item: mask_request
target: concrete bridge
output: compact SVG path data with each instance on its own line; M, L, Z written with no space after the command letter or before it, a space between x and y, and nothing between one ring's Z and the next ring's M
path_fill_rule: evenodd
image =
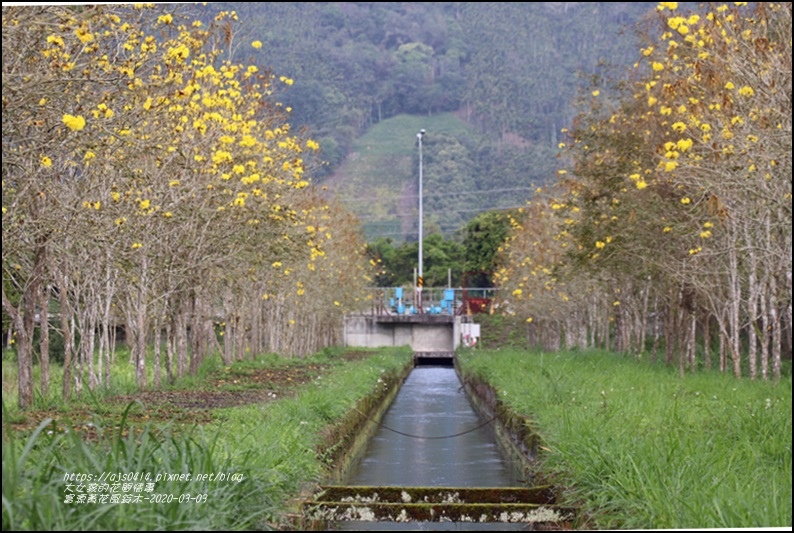
M472 330L476 324L472 324L469 317L446 314L412 314L406 315L384 314L374 314L370 315L349 315L345 318L344 341L346 346L365 347L410 346L414 352L417 363L428 362L439 359L451 360L462 339L470 338Z

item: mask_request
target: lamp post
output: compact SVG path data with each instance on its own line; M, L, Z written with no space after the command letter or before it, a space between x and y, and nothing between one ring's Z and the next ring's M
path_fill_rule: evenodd
M418 272L416 292L417 298L417 311L423 314L422 291L424 282L423 277L423 158L422 151L423 137L426 132L424 128L417 134L419 153L419 184L418 197L419 201L418 242Z

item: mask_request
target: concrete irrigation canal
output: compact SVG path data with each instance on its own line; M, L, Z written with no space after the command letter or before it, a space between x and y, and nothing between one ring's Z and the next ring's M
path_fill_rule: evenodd
M308 530L496 530L569 529L574 515L572 509L558 506L552 488L543 486L535 487L528 478L528 461L534 454L537 438L529 432L527 422L506 416L489 387L481 383L462 383L454 366L437 366L437 360L417 358L417 366L410 370L403 382L395 385L395 395L384 398L381 410L372 405L366 413L359 411L371 428L358 451L351 453L345 470L336 481L320 487L302 506L302 524Z

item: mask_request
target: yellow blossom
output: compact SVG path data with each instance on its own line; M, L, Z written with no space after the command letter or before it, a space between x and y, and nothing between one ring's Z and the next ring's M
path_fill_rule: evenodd
M190 51L188 47L184 44L179 44L181 45L169 49L167 54L169 58L175 59L180 62L190 56Z
M65 114L62 118L63 123L72 131L80 131L85 127L86 123L85 118L79 115L75 116L69 114Z
M746 97L750 97L754 96L754 91L752 87L748 86L744 86L738 90L739 94Z
M256 40L251 43L251 46L256 49L260 49L262 46L262 42L258 40Z
M687 197L685 197L680 200L680 201L683 205L687 205L691 203L691 199Z
M132 244L132 249L138 249L142 247L143 245L140 243L137 242Z
M213 154L212 159L213 163L217 164L221 164L225 162L232 162L232 155L229 151L219 150Z
M604 248L606 244L604 242L600 241L596 241L595 245L597 249L602 249Z
M55 44L61 47L65 46L63 39L59 36L53 35L51 35L47 37L47 43L51 44Z
M712 232L709 230L705 230L700 233L700 237L706 239L704 238L709 238L712 236Z
M725 84L725 89L731 90L735 88L735 85L731 82L730 81Z
M47 156L41 156L40 161L41 166L48 168L52 166L52 160Z
M655 71L660 71L664 70L664 65L661 63L657 62L653 62L652 65L652 69Z
M643 180L638 180L636 184L637 189L641 190L647 187L647 182L646 182Z
M146 199L147 200L140 200L139 203L139 207L141 210L145 210L149 208L150 204L150 200Z
M686 130L686 125L682 122L679 121L671 125L672 129L679 133L681 133Z
M94 36L85 28L82 27L77 29L74 33L83 44L89 43L94 40Z
M676 161L667 161L664 166L664 170L667 172L671 172L677 168L678 166L678 162Z

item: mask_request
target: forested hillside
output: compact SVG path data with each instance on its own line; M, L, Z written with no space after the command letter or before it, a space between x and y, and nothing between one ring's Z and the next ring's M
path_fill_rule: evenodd
M416 240L416 227L406 223L406 218L417 219L405 206L416 206L416 168L415 131L405 133L403 121L395 126L387 120L404 115L427 118L426 154L427 193L468 193L451 198L431 197L427 216L432 227L449 235L481 210L512 207L527 198L536 185L547 181L555 164L559 132L573 120L572 102L586 79L601 75L611 66L629 65L638 46L632 27L656 8L654 3L504 2L441 2L419 3L377 2L335 3L282 2L278 3L230 3L226 6L237 11L244 28L240 49L255 55L256 61L295 81L279 99L292 109L292 125L308 127L322 148L315 181L326 181L364 220L369 237L386 236ZM380 124L380 135L393 136L393 148L371 153L360 137ZM440 135L430 126L441 113L454 113L462 124ZM264 45L253 51L245 44L256 38ZM352 186L347 178L365 171Z

